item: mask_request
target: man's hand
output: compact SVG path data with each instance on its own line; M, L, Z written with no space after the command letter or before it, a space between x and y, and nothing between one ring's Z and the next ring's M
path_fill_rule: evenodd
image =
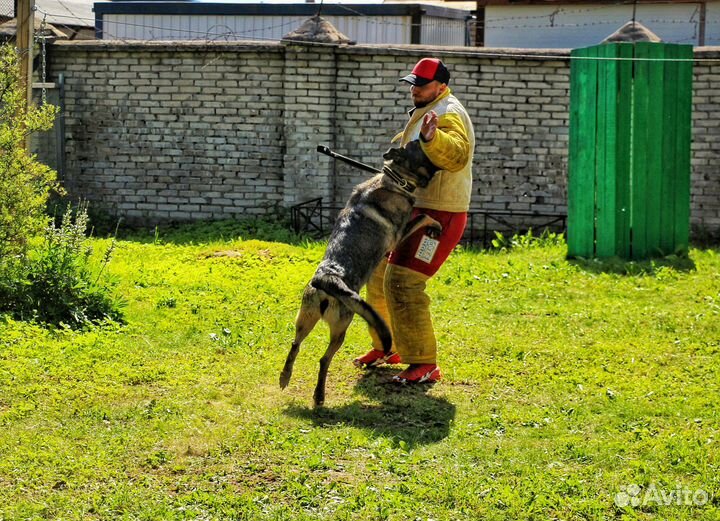
M425 142L431 141L433 139L438 123L438 117L435 111L431 111L424 116L420 131L422 137Z

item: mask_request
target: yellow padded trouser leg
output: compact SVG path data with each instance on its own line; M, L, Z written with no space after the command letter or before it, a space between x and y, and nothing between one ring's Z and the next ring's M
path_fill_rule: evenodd
M384 258L380 264L373 272L366 286L367 291L366 300L385 321L388 327L392 329L388 308L384 292L384 278L388 260ZM382 344L374 329L369 328L373 348L377 350L383 350ZM395 350L393 344L393 352Z
M429 308L431 300L425 291L427 281L430 277L405 267L389 264L385 272L385 281L384 290L389 310L394 344L395 348L402 358L403 363L412 364L436 364L437 346Z

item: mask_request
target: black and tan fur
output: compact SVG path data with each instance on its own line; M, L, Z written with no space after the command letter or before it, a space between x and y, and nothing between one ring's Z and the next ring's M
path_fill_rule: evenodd
M320 362L320 368L313 401L317 407L324 403L327 372L333 357L343 343L347 329L356 313L363 317L378 334L386 354L390 352L392 341L390 330L380 315L358 294L388 251L392 251L402 239L422 227L428 227L440 232L440 225L424 214L409 221L415 198L412 193L400 186L404 179L411 186L426 187L437 170L421 150L416 140L403 148L391 148L383 156L386 161L383 172L356 186L344 209L339 214L328 242L325 254L312 279L305 289L295 324L295 337L280 377L280 388L285 388L289 383L300 345L321 318L330 325L330 343Z

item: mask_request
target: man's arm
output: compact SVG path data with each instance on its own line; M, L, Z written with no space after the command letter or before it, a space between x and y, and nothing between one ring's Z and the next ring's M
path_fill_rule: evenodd
M448 113L438 116L435 112L431 112L424 117L420 132L422 149L433 164L442 169L450 172L459 170L467 163L470 152L470 144L464 124L460 116L455 113Z

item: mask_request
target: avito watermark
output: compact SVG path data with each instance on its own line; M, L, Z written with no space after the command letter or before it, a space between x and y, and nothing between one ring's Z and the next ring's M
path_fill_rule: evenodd
M709 493L702 489L692 489L679 485L672 489L661 488L654 484L650 484L645 487L635 484L619 486L619 491L614 498L615 504L619 507L637 507L653 505L654 506L692 506L701 507L707 504L711 498Z

